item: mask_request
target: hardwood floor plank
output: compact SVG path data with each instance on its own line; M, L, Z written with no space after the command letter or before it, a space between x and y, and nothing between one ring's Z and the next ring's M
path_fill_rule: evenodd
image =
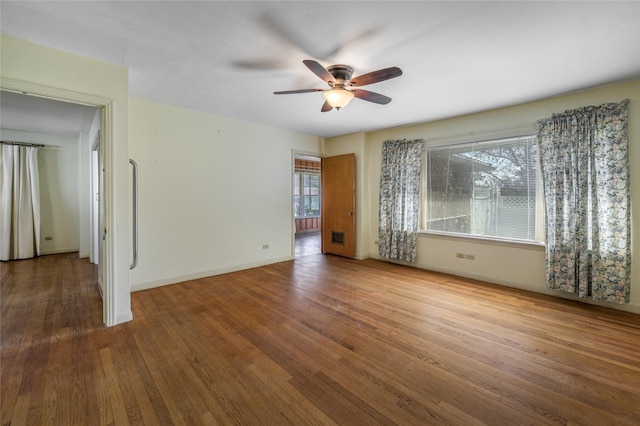
M95 267L73 253L0 264L0 315L0 424L131 425L339 424L460 425L640 425L640 316L576 302L373 260L360 261L322 255L132 293L134 321L111 328L103 328L101 301L96 286Z
M153 394L153 390L147 391L144 380L140 375L138 370L138 366L135 361L135 355L131 350L130 342L133 338L132 332L130 327L125 325L119 329L119 336L113 340L114 364L120 388L122 392L129 423L136 424L160 424L153 407L153 405L149 397L149 393Z
M7 425L28 425L28 419L30 396L29 394L21 394L16 398L15 405L11 414L11 418L7 415L3 415L2 425Z
M286 381L274 380L274 376L278 376L281 370L278 366L265 366L260 363L255 363L249 367L253 373L268 390L275 395L278 395L278 399L282 402L278 404L278 410L282 412L285 417L281 423L313 425L328 425L335 423L292 385L290 376Z
M116 425L125 425L129 424L124 398L119 386L118 381L117 372L112 357L112 352L110 348L104 348L99 351L97 358L97 364L100 368L97 375L103 379L96 383L97 388L97 393L102 396L99 400L100 404L99 415L101 425L115 424Z

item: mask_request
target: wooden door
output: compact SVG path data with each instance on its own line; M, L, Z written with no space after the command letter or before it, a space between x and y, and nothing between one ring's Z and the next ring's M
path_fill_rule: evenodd
M355 257L355 153L322 158L322 253L329 253L347 257Z

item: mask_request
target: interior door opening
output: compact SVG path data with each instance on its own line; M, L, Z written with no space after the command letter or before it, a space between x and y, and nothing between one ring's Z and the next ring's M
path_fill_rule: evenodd
M79 259L86 258L95 265L94 278L101 296L103 292L102 284L103 266L102 239L95 237L99 217L104 217L102 204L98 201L103 187L99 180L103 172L101 132L104 111L100 106L63 100L52 96L41 96L23 91L8 91L2 90L3 138L8 136L26 142L44 145L39 151L40 199L40 255L56 254L77 252Z
M295 248L295 259L307 256L321 254L321 227L322 219L321 215L322 189L321 183L322 177L322 165L321 158L316 156L296 154L294 158L293 206L294 210Z

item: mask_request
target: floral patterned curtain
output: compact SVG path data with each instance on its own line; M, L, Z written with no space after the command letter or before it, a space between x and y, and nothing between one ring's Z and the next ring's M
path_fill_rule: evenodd
M627 132L628 99L621 103L579 108L538 121L537 125L544 187L546 218L546 272L548 288L577 294L581 297L605 302L628 303L630 294L631 251L629 174Z
M384 141L382 148L382 162L379 207L379 254L385 258L412 262L416 261L420 192L420 177L422 166L422 154L423 140L410 140Z

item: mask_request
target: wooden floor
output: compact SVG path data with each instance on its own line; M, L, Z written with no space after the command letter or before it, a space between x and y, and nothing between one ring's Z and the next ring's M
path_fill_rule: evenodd
M375 261L356 261L325 255L308 256L294 261L139 292L132 294L133 322L110 328L101 327L101 302L95 286L95 268L73 255L54 255L27 261L1 263L1 425L125 425L302 424L499 425L640 425L640 316Z

